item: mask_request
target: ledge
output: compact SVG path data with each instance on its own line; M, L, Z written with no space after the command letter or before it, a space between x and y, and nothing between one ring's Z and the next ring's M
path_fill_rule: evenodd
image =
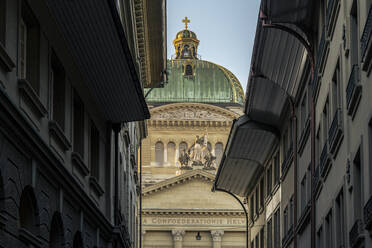
M19 89L30 101L33 105L33 107L37 110L40 117L44 117L47 113L47 111L46 109L40 100L38 95L36 93L32 88L28 81L25 79L18 79L18 85Z
M29 231L28 230L24 228L20 228L19 231L19 238L25 242L26 244L30 244L34 246L35 247L41 247L42 245L42 241L37 237Z
M78 168L84 177L88 175L89 173L89 169L84 162L80 154L76 152L73 152L71 155L71 159L72 161Z
M98 196L102 196L104 194L104 190L103 189L96 178L91 176L89 179L89 182L90 186L95 192Z
M7 218L3 213L0 213L0 228L4 228L6 225L8 219Z
M64 151L65 151L72 147L71 146L70 142L69 142L61 128L59 127L58 123L52 120L50 121L49 122L49 133L57 138L63 146Z
M0 66L2 66L5 70L6 72L10 72L15 68L15 64L11 58L6 51L5 47L0 43Z
M310 132L310 117L308 117L306 121L305 126L302 131L300 137L299 141L298 142L298 154L302 155L303 149L304 149L308 139Z

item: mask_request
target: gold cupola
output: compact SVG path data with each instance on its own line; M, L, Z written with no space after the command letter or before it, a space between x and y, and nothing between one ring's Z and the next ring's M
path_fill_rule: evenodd
M177 33L175 40L173 42L175 49L175 59L197 59L197 50L199 42L195 33L189 30L188 29L188 23L190 23L190 20L186 17L181 21L186 24L185 25L185 29Z

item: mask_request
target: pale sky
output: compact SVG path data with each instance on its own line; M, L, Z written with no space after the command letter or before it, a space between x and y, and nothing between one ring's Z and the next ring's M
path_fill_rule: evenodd
M192 21L188 24L189 30L194 31L200 41L198 52L202 60L210 61L221 65L230 70L237 77L245 91L248 78L252 51L258 15L260 0L167 0L167 47L168 59L174 52L173 41L177 32L184 29L184 24L181 20L186 16Z

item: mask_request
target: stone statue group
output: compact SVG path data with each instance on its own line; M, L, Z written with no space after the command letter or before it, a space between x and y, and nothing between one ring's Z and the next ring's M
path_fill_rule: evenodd
M207 134L205 134L201 137L197 136L196 137L194 144L188 149L184 149L180 151L179 161L181 165L181 169L191 169L194 167L199 166L203 166L204 169L215 169L215 162L216 158L212 153L209 147L208 146Z

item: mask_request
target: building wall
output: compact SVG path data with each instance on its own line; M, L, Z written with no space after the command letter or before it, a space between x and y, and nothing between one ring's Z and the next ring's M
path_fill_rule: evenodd
M118 237L113 235L113 228L115 224L114 204L115 180L115 133L111 124L107 123L97 108L97 103L84 86L84 81L70 56L63 39L57 40L44 29L46 23L38 23L38 17L50 14L36 7L35 1L13 1L5 0L5 8L0 8L1 25L5 25L5 39L0 41L0 202L0 247L44 247L51 243L52 247L59 247L63 244L68 247L110 247ZM119 183L123 190L121 213L127 220L130 215L133 223L125 223L125 228L133 230L130 238L134 248L136 237L135 227L136 223L137 184L134 179L134 170L127 159L123 159L122 170L129 170L127 185ZM35 41L30 41L29 56L34 50L39 58L27 63L27 70L36 65L34 72L38 75L35 82L39 85L34 88L30 79L21 80L21 65L20 25L23 8L27 9L24 19L31 17L34 26L28 27L28 35L32 36L32 28L36 28ZM53 105L52 69L55 57L59 61L58 68L64 71L64 92L60 106ZM82 151L78 154L74 139L77 135L74 131L74 97L80 97L83 108L81 115L82 133ZM94 124L98 132L97 149L94 153L91 147L94 142L91 133ZM133 212L124 211L124 205L128 200L129 195L133 195ZM62 107L62 121L55 124L56 107ZM132 134L129 145L138 147L139 135ZM129 124L129 130L138 129L138 124ZM93 172L93 166L97 166L98 172ZM133 161L137 164L137 156Z
M311 243L315 242L315 247L370 247L372 243L368 230L370 225L370 216L372 187L371 178L371 148L372 144L371 127L372 109L371 104L372 90L369 65L370 61L369 49L363 58L362 43L366 37L370 44L368 26L372 19L371 1L318 1L316 11L320 16L313 17L317 27L317 44L315 48L315 62L320 58L324 59L323 67L317 66L315 75L317 80L311 81L310 67L305 72L305 86L298 91L296 95L295 109L297 120L297 146L298 150L297 187L297 247L311 247ZM294 192L294 162L289 163L288 169L283 169L283 163L286 157L283 151L283 137L282 137L278 148L281 152L280 165L281 180L278 191L272 196L267 194L266 189L268 182L267 172L270 164L270 160L265 166L265 171L261 176L265 176L265 202L263 212L267 218L263 219L254 216L250 226L250 240L255 247L268 247L268 222L275 210L275 206L280 205L280 243L270 247L293 247L293 236L290 232L289 226L285 227L286 221L284 212ZM315 136L319 135L319 139L315 138L315 175L311 175L311 104L313 100L315 105ZM312 196L315 202L315 240L311 239L311 226L310 207ZM247 197L248 207L250 210L253 196L253 213L256 212L255 188ZM255 236L260 236L259 229L264 224L264 244L256 246ZM324 27L327 35L324 54L319 48ZM330 23L335 25L326 26L327 11L329 16L334 16ZM281 134L285 133L285 127L291 120L282 123ZM339 88L333 86L337 73ZM350 91L355 76L356 90ZM353 64L360 69L353 75ZM328 100L329 108L326 115L324 110ZM305 108L300 108L303 100L307 103ZM358 22L353 26L353 14ZM336 135L332 135L332 130L336 130ZM354 41L352 33L356 31ZM259 178L255 187L259 187ZM338 103L333 105L336 98ZM347 104L350 97L351 104Z

